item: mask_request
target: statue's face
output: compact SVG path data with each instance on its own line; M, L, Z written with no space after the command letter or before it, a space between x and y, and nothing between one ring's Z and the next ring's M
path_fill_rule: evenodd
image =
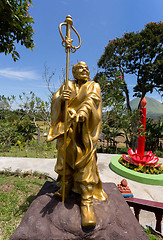
M84 62L81 62L77 63L75 66L74 64L73 70L73 74L75 79L79 80L86 81L89 79L90 79L90 75L88 74L90 74L87 64Z

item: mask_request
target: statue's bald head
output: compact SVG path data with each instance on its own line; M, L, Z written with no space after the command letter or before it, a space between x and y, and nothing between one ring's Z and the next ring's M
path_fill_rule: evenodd
M79 62L73 66L72 71L74 78L74 79L86 81L89 79L90 79L90 73L88 67L86 63L82 61Z

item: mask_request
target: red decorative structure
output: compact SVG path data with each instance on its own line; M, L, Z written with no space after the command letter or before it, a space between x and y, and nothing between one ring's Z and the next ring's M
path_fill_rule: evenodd
M141 114L139 124L143 127L139 129L138 143L137 148L137 154L140 155L141 159L144 155L145 147L145 134L144 132L141 136L141 133L145 131L146 127L146 110L145 105L146 107L147 102L145 98L146 97L144 97L141 102L141 108L140 110Z
M137 148L135 151L135 152L130 148L129 147L128 154L130 156L128 156L124 154L123 153L122 158L126 161L131 163L137 166L141 165L140 164L144 166L158 167L163 164L162 163L158 163L159 159L159 158L154 156L156 155L151 152L153 151L149 151L146 153L147 154L141 157L137 152Z
M158 167L163 164L162 163L158 163L159 159L159 158L154 156L156 155L151 152L153 151L148 151L145 156L144 154L145 152L145 133L142 133L145 131L146 127L146 109L145 107L147 103L147 102L144 96L141 102L141 108L140 110L141 114L139 123L141 127L140 126L139 132L137 150L136 148L135 152L130 148L129 147L128 154L130 156L123 154L122 157L125 161L129 162L137 166L141 165L140 164L144 166Z

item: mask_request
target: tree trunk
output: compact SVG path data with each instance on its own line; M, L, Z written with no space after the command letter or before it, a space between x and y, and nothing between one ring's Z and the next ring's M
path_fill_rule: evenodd
M137 136L133 136L131 139L130 146L135 152L135 148L136 150L137 148L138 137Z
M137 136L135 136L135 134L137 130L137 126L133 120L131 118L131 122L132 130L134 136L132 137L131 138L130 144L129 144L132 149L136 149L137 147ZM124 91L126 96L126 100L127 110L130 114L132 111L130 104L129 93L127 86L127 85L124 80ZM124 78L124 72L123 74L123 80Z
M40 126L38 124L38 137L37 135L38 146L40 143Z
M124 72L121 68L121 67L120 65L120 70L122 73L124 84L124 94L125 92L126 100L127 109L130 113L132 111L131 108L130 104L129 93L126 82L125 83L124 76Z
M124 87L124 91L126 96L126 103L128 112L131 112L132 110L130 104L129 96L129 92L127 88L127 84L125 83Z

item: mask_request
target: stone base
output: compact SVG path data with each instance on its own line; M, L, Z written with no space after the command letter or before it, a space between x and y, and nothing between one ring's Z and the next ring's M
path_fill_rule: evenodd
M59 199L55 198L53 194L57 189L55 182L49 182L47 181L38 194L35 200L31 204L18 227L9 240L71 240L69 239L78 240L86 239L89 240L138 240L147 240L148 238L142 229L140 225L114 183L104 183L103 187L108 196L108 201L104 202L94 201L94 205L97 222L95 229L89 230L83 229L81 226L80 203L80 196L74 193L71 193L68 199L63 204Z

